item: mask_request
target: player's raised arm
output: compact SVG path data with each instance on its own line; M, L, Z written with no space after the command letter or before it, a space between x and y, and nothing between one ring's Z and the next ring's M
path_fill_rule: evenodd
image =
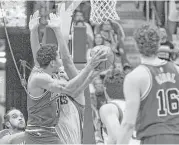
M140 92L141 94L139 87L140 85L139 80L141 76L139 76L137 71L132 71L134 72L129 73L126 77L124 81L124 93L126 104L125 112L123 118L123 122L122 120L121 126L118 132L118 139L117 144L128 144L130 139L131 139L133 132L135 128L135 125L139 108L140 104Z
M88 77L88 76L93 69L97 66L98 66L100 62L106 61L106 59L104 58L106 55L106 53L102 50L101 50L97 52L97 53L86 66L76 77L72 79L68 82L64 83L63 81L54 79L49 75L45 73L39 73L39 74L35 76L34 80L35 80L34 84L36 84L36 86L50 91L53 92L60 93L64 93L69 95L73 97L75 97L74 95L77 89L78 91L79 87L82 91L82 87L81 86L85 81ZM42 54L41 53L37 53L39 61ZM44 50L43 48L39 50L41 50L41 51L45 51ZM44 58L42 55L42 59ZM39 64L41 64L40 62Z
M40 18L39 15L39 11L36 11L32 16L31 14L29 24L30 34L30 39L32 52L35 65L38 65L36 58L36 54L39 48L40 48L39 37L38 33L39 19Z
M78 71L75 66L73 62L73 60L71 56L67 45L66 42L63 37L64 37L61 32L62 27L61 29L60 25L61 27L61 22L60 17L52 13L50 13L49 18L50 16L50 20L48 22L48 26L52 28L54 30L58 43L59 50L61 54L62 62L63 60L63 65L67 74L70 79L74 78L76 75L77 77Z

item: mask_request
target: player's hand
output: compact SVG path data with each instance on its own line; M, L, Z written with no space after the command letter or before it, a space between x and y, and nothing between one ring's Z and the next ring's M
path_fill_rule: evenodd
M39 25L39 17L40 19L39 15L39 11L37 10L34 14L30 16L29 27L30 31L37 30L37 29Z
M60 16L56 15L57 14L50 13L49 15L50 19L48 21L48 26L52 28L53 29L60 29L61 27L61 21Z
M102 62L107 61L106 55L107 57L107 52L103 49L101 49L90 59L89 64L92 68L92 69L96 69L94 70L99 71L95 68Z
M102 70L97 69L93 69L95 70L92 70L91 74L90 74L92 79L93 79L99 75L100 75L101 71Z

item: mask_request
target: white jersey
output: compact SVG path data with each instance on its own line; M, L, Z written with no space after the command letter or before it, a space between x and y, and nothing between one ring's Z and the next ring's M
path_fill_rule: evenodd
M68 96L64 95L59 96L64 99L65 99L64 104L62 103L59 110L60 112L59 119L57 127L57 132L60 138L64 145L65 144L81 144L82 138L82 134L83 118L83 114L82 109L78 109L77 102L75 102Z
M125 101L121 100L116 100L118 99L107 102L115 105L116 105L119 111L122 112L122 117L125 111L125 107L126 105ZM131 144L139 145L140 143L140 141L136 140L131 138L131 139L129 144L133 145ZM103 136L105 144L107 144L107 135L106 131L103 130ZM119 118L120 124L123 118L121 118L120 119Z
M59 104L59 119L58 124L56 128L58 135L63 144L81 144L82 140L82 132L83 124L84 106L75 101L73 98L65 94L57 94L55 95L59 95L57 103ZM65 81L64 78L60 78L60 80Z

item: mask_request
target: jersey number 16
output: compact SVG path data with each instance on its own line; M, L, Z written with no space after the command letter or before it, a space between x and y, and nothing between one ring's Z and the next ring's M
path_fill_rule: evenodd
M157 113L158 111L158 116L167 116L167 114L174 115L178 115L179 113L179 90L176 88L169 88L171 89L167 89L166 91L163 89L158 90L157 94L158 104L159 102L159 107Z

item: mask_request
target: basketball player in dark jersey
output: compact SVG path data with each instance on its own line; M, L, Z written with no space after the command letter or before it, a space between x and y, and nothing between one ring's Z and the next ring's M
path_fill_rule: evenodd
M58 52L58 48L54 45L47 44L43 46L37 51L37 55L36 59L40 68L33 69L28 81L28 95L27 99L28 119L27 127L25 133L25 143L28 144L64 144L66 138L60 136L69 132L65 132L71 124L77 128L82 128L80 120L82 117L78 113L78 108L75 108L75 105L79 106L79 102L81 104L85 102L83 92L87 86L99 72L93 69L97 67L101 61L105 61L106 52L102 49L98 52L80 73L68 81L68 83L65 79L55 78L53 74L58 72L59 68L61 65L61 57L64 65L66 57L70 60L73 60L68 56L66 54L66 50L64 50L65 44L62 38L62 34L60 33L60 29L57 16L53 14L50 14L50 19L47 25L53 29L57 37L61 53ZM63 122L64 115L68 116L72 118L71 122L65 118L66 121ZM66 125L58 126L57 125L60 118L61 122ZM71 105L75 109L68 109ZM74 132L77 134L81 134L80 130L79 132ZM74 115L76 117L71 117Z
M26 125L24 117L22 113L17 109L14 108L10 110L4 115L4 126L7 128L1 131L0 132L0 143L3 144L10 144L12 143L12 139L13 139L13 143L22 144L24 141L24 132ZM18 136L16 135L20 136L18 138L14 138L14 136ZM18 135L21 134L21 136Z
M135 128L137 132L137 138L140 139L142 144L179 144L179 126L178 122L179 118L179 101L178 96L179 90L179 81L178 68L174 63L162 60L157 57L157 52L159 47L160 39L158 31L158 28L150 24L145 24L138 28L134 34L134 37L137 43L138 48L141 55L141 64L125 77L124 86L124 94L126 102L126 107L122 123L120 128L118 132L118 144L127 144Z

